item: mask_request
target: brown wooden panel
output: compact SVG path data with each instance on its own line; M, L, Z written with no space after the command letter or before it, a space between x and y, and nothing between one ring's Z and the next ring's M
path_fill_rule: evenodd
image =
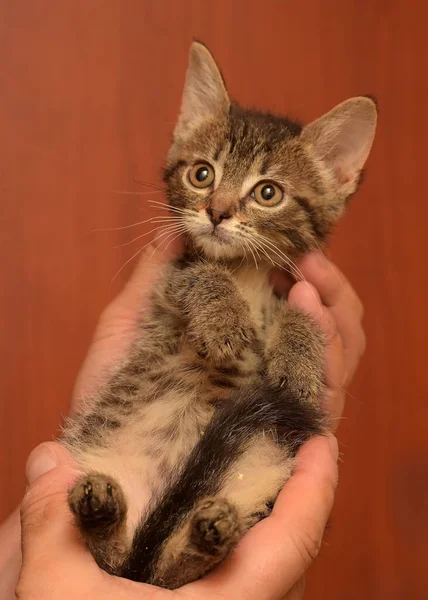
M242 102L310 119L351 95L370 92L379 96L380 124L366 182L332 241L333 256L359 291L365 303L369 349L349 396L346 416L339 434L343 456L341 479L331 533L309 578L308 599L426 599L421 562L428 552L428 471L426 353L428 279L425 255L427 209L425 195L428 84L427 7L423 0L388 2L384 0L229 1L175 0L0 0L0 255L2 260L0 296L1 325L0 514L4 517L17 502L23 489L23 465L30 448L53 434L67 406L76 372L87 348L98 314L129 274L130 264L112 284L114 274L139 246L114 247L133 238L131 231L93 232L98 228L120 227L153 215L146 199L162 199L162 194L145 195L119 194L115 191L151 191L133 179L156 183L177 111L189 43L193 36L206 42L219 60L233 95Z

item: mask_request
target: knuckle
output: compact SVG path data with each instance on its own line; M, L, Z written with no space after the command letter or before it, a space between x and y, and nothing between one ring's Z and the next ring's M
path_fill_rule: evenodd
M117 333L134 329L136 322L136 316L124 311L119 299L115 299L103 310L99 318L95 334L95 341L100 341L111 338L117 335Z
M301 529L298 535L293 538L292 541L294 547L299 556L303 566L305 571L318 555L321 547L322 540L322 536L316 533L316 529L312 523L308 523L306 527Z
M36 485L29 490L24 498L21 508L21 519L22 523L23 537L27 535L33 535L58 521L63 513L63 507L66 500L66 492L57 490L51 491L42 489L42 487Z

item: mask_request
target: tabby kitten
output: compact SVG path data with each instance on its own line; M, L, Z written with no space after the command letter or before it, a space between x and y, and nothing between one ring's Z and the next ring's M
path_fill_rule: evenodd
M68 495L78 528L99 565L112 574L173 589L198 578L224 559L251 526L268 514L282 486L292 473L294 456L302 443L328 426L318 404L323 390L323 339L312 320L275 297L268 276L274 264L296 273L293 259L319 246L345 209L347 199L355 192L373 140L377 117L376 104L368 97L351 98L305 128L287 119L244 109L231 102L215 61L203 44L192 44L181 109L164 175L171 210L190 238L183 258L168 266L153 296L150 318L141 325L137 343L108 387L67 421L62 442L77 460L83 474Z

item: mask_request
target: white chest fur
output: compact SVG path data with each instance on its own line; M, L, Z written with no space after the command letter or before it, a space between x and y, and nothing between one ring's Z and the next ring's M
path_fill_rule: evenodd
M250 306L253 317L257 325L262 326L267 313L274 304L273 288L269 281L269 275L270 267L261 265L257 268L249 266L241 267L233 273L241 293Z

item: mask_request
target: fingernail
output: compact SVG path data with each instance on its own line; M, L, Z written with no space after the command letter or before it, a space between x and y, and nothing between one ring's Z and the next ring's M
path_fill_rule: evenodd
M31 453L27 461L26 470L26 478L29 485L41 476L55 468L58 464L57 457L47 446L42 444L34 449Z
M333 435L328 435L328 440L330 448L331 453L337 463L339 452L337 438Z

